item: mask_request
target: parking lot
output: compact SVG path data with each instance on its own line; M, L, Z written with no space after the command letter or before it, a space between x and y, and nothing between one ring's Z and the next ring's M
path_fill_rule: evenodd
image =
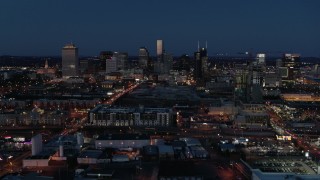
M262 159L251 163L251 164L254 168L259 168L261 171L266 172L273 172L286 173L305 174L309 174L313 175L318 173L317 172L314 165L316 165L311 161L309 161L304 159L288 157L286 158L274 158Z

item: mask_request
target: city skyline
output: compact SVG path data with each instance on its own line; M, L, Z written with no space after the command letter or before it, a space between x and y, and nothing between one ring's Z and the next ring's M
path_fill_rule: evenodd
M320 26L316 18L320 16L318 9L320 2L314 1L278 1L258 2L250 0L245 2L229 1L218 2L204 1L200 3L185 0L184 3L168 1L143 1L138 2L124 1L115 1L88 3L84 1L75 1L64 2L36 1L29 2L5 1L0 3L0 22L3 26L0 32L0 55L53 56L59 55L61 46L69 42L74 42L79 48L79 56L98 55L101 50L108 50L126 52L133 56L138 55L139 47L147 47L153 57L156 53L156 40L161 38L165 43L165 50L177 56L185 53L192 55L197 48L197 42L200 41L203 48L208 41L208 52L209 56L219 53L225 53L234 54L247 51L271 53L286 52L299 53L303 56L314 56L319 57L320 53L317 44L320 40Z

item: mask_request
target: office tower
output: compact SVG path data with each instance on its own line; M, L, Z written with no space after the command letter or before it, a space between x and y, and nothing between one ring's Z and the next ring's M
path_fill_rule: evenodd
M262 86L264 83L264 79L266 70L265 61L266 55L264 54L257 54L256 57L256 61L250 62L249 66L250 68L250 80L252 85L257 85Z
M195 64L194 71L194 76L195 80L200 79L202 76L202 71L201 67L202 67L201 63L202 65L201 61L200 52L198 51L194 53Z
M73 43L65 45L62 49L62 74L63 78L67 78L80 75L79 74L79 66L78 53L78 49Z
M101 51L99 56L100 60L112 59L110 58L113 56L113 52L111 51Z
M283 66L282 59L277 59L276 62L276 67L278 70L278 68Z
M117 66L117 70L124 70L128 68L129 67L126 67L128 59L128 53L118 52L114 52L113 55L114 58L116 59L117 63L116 62Z
M101 51L99 57L100 60L98 66L98 71L103 72L107 71L106 70L106 61L107 59L111 59L113 55L113 51Z
M263 85L264 87L265 81L265 75L266 71L265 60L265 54L257 54L256 57L257 58L253 61L249 61L247 82L246 89L246 100L247 102L256 103L261 103L263 99L262 96L261 89Z
M183 55L182 56L178 58L177 62L174 64L174 68L175 70L179 70L180 71L185 70L189 72L192 65L192 61L188 55L185 54Z
M143 47L142 46L139 50L139 66L143 69L147 69L148 65L149 56L149 52L147 48Z
M79 62L79 69L82 74L86 72L88 70L89 64L89 60L87 59L80 59Z
M117 70L117 61L116 57L111 57L111 59L106 59L106 73L116 72Z
M202 79L206 74L207 76L208 70L208 63L207 65L208 58L207 49L205 48L201 48L196 52L194 53L195 63L195 73L194 75L196 80L198 81Z
M260 64L257 64L252 62L249 67L249 71L247 83L247 88L246 93L247 91L246 97L246 101L252 103L261 103L263 100L261 90L262 87L265 82L265 66Z
M263 87L272 88L276 87L280 87L281 85L281 78L279 76L277 71L272 70L267 72L266 71L265 75Z
M300 55L298 54L284 54L283 58L282 59L282 67L287 70L287 76L283 78L283 81L293 81L295 77L295 76L299 74L300 62Z
M262 53L258 54L257 54L256 58L257 62L257 64L263 64L263 66L266 62L265 61L266 55Z
M154 62L154 72L158 73L159 74L169 74L170 70L172 69L173 57L171 54L165 52L163 45L163 41L161 40L157 40L157 60L158 61Z
M171 54L166 53L164 49L163 42L162 40L157 40L157 59L155 63L154 61L154 72L158 73L159 74L169 74L169 73L172 68L173 58Z
M163 56L164 69L163 72L165 74L169 74L171 69L172 69L173 59L173 58L172 54L164 53Z
M208 73L208 56L207 49L205 48L201 48L200 53L202 67L202 71L203 75L207 75Z
M159 74L169 74L169 73L172 68L173 57L172 55L165 52L164 52L155 63L154 66L154 72L158 73Z
M163 41L161 40L157 40L157 55L156 53L157 57L158 57L162 55L163 51Z

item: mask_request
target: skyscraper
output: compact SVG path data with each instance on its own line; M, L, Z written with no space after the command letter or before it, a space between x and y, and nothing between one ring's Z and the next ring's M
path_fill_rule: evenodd
M105 72L106 70L106 61L107 59L111 59L113 55L113 51L101 51L99 57L100 61L98 66L98 70L102 72Z
M194 53L195 63L195 73L194 75L197 81L203 78L205 74L206 74L208 70L208 64L207 66L208 57L207 50L206 48L202 48L200 49Z
M117 70L124 70L128 68L127 66L128 62L127 64L128 58L128 53L120 52L114 52L113 55L114 59L115 57L117 61Z
M147 69L148 65L149 56L149 52L147 48L143 47L142 46L139 50L139 66L143 69Z
M78 49L74 44L70 43L71 44L66 44L62 49L62 74L63 78L68 78L74 76L78 76L79 74L79 64L78 53Z
M283 81L293 81L295 77L299 72L300 64L300 55L298 54L284 54L283 58L282 59L282 64L283 68L287 69L287 77L285 77L284 76Z
M158 73L159 74L169 74L169 73L172 68L173 57L172 55L165 52L160 56L159 56L157 61L155 62L154 67L154 72Z
M262 53L258 54L257 54L256 58L257 60L257 64L265 64L265 61L266 55Z
M112 59L106 59L106 73L116 72L117 70L117 58L113 56L113 57L110 58Z
M157 55L156 53L157 57L158 57L162 55L163 51L163 41L161 40L157 40Z

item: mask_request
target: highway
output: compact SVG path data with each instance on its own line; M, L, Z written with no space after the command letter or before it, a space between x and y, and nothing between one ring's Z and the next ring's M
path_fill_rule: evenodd
M14 157L11 161L11 159L9 159L7 164L4 165L2 170L0 172L0 177L1 177L6 174L9 173L20 171L20 170L22 167L22 160L26 158L31 155L31 151L26 151L28 152L25 152L19 156L15 158Z
M108 105L112 105L113 103L124 95L138 87L141 83L136 83L138 84L133 85L126 89L121 92L114 94L107 100L104 102L102 103Z
M130 92L136 88L140 85L140 83L136 83L138 84L133 85L119 93L117 93L113 95L107 100L104 102L102 103L104 104L111 105L117 100L121 97L129 92ZM83 126L87 121L87 117L83 117L79 123L75 123L70 127L72 128L65 128L61 133L61 135L66 135L68 134L77 132L79 128L83 127Z
M297 141L297 145L306 152L309 152L312 158L320 159L320 152L318 148L305 141L304 137L300 137L294 133L284 127L285 125L285 124L281 118L281 117L278 116L276 112L274 112L271 108L267 108L268 110L268 114L270 115L271 119L271 123L276 127L278 127L282 133L280 134L285 134L289 135L294 139Z

